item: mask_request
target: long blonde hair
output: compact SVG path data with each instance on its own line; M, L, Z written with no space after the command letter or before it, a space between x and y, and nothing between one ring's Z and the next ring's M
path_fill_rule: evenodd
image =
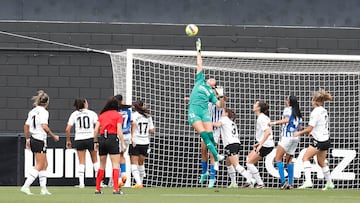
M320 90L313 93L313 99L311 99L319 105L323 105L325 102L332 101L333 99L332 95L328 92L321 88L320 89Z
M34 101L33 105L36 106L45 106L49 101L49 97L43 90L39 90L37 93L37 95L32 97L33 102Z

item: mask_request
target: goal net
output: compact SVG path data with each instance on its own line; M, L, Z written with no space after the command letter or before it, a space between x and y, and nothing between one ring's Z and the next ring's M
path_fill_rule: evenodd
M230 98L226 106L234 110L238 118L236 122L238 126L242 149L239 155L239 163L244 166L246 162L246 157L255 141L255 130L256 116L252 111L252 105L257 100L264 100L270 104L270 120L280 120L285 105L284 98L292 94L297 96L301 106L305 128L309 120L309 116L312 109L311 104L312 93L322 87L333 95L334 101L324 105L328 109L330 120L330 132L332 145L327 158L336 188L340 189L359 188L360 183L359 178L359 131L360 113L359 109L360 91L359 85L360 63L360 57L356 56L289 54L245 53L231 52L207 52L202 52L204 69L206 78L212 77L218 79L218 85L224 86L224 94ZM183 99L189 96L194 83L196 68L196 51L157 50L128 50L124 52L111 54L114 82L114 93L125 95L126 100L129 104L138 99L144 100L147 106L151 111L157 133L151 137L151 152L146 162L146 171L147 175L144 180L145 186L178 187L207 187L207 181L203 184L198 183L201 171L200 154L200 137L187 122L187 106ZM267 187L280 187L277 171L273 161L275 154L275 150L256 165ZM302 157L311 140L303 135L295 156L295 187L299 186L304 180ZM315 188L321 188L325 183L323 173L313 159L312 166L312 177ZM225 187L231 183L224 162L218 171L216 187ZM279 142L280 126L273 126L275 143ZM244 180L239 174L237 179L240 186ZM220 153L224 153L223 147L221 143L218 147Z

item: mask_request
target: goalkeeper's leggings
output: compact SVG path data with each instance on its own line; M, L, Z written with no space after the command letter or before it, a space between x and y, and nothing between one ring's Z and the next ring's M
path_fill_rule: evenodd
M210 150L214 157L214 159L217 163L218 160L218 156L217 158L218 153L215 146L216 144L213 136L213 132L206 132L204 131L200 133L200 135L206 145L207 149Z

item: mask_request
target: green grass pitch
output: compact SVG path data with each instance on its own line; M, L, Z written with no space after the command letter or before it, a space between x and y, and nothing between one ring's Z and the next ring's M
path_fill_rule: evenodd
M360 190L340 190L324 191L317 189L312 189L302 190L296 189L290 190L268 189L238 189L216 188L211 189L205 188L145 188L141 189L123 188L124 195L113 195L110 188L103 188L104 195L94 195L95 187L87 187L83 189L71 187L59 187L49 186L48 188L52 195L48 196L39 195L40 187L31 187L31 191L36 195L30 196L26 195L20 192L20 187L0 187L0 188L0 202L7 203L17 202L36 203L51 203L64 202L87 203L112 203L110 202L145 203L219 203L236 202L277 203L285 202L290 203L305 203L309 202L320 203L341 203L360 202Z

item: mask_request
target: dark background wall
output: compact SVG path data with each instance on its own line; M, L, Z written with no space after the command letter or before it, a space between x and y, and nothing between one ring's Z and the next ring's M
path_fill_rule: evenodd
M32 106L30 99L39 89L44 89L50 95L50 126L56 132L63 134L68 117L72 110L72 103L75 97L82 96L88 98L91 108L98 112L102 107L106 98L113 94L113 84L111 63L108 55L82 51L0 34L0 133L21 133L24 121L29 110ZM205 50L231 51L309 53L352 54L360 54L360 29L313 28L287 27L239 26L220 26L202 25L199 34L202 39ZM194 50L194 39L187 37L184 33L184 25L115 24L106 23L66 23L44 22L0 22L1 30L54 41L109 51L121 51L130 48L142 48Z
M0 15L1 20L55 21L96 22L119 22L142 23L171 23L186 24L191 22L199 24L240 25L273 25L345 27L360 27L360 2L356 0L258 0L150 0L60 0L33 0L29 1L23 0L1 0Z
M124 0L120 1L108 0L34 0L30 1L18 0L0 0L0 30L48 40L101 50L114 51L122 51L128 48L174 49L185 50L194 49L194 39L187 37L184 33L185 23L198 23L200 30L199 35L202 39L204 50L230 51L346 54L360 54L360 23L359 2L354 0L343 1L339 0L307 0L303 1L287 0L270 1L266 0L151 0ZM22 132L22 127L28 111L32 106L30 99L39 89L44 89L51 96L50 113L50 124L54 131L63 133L67 119L72 110L73 99L79 95L88 98L91 108L99 112L105 99L113 93L112 71L110 59L108 55L89 52L0 34L0 133L15 133ZM283 27L289 24L293 27Z

